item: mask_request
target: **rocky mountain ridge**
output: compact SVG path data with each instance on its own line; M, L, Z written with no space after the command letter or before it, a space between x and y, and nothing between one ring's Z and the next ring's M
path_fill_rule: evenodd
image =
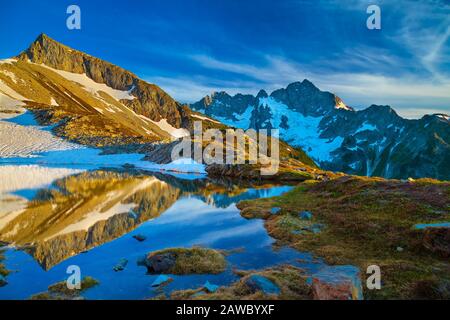
M450 124L448 116L440 114L426 116L417 120L402 119L390 106L373 105L366 109L357 111L347 105L333 93L321 91L306 79L301 82L295 82L282 89L276 90L269 95L262 89L256 96L239 94L231 96L224 92L214 93L191 105L192 109L201 112L228 125L241 128L267 129L276 128L280 129L280 137L290 144L302 148L324 169L359 175L378 176L389 178L428 177L450 180Z
M33 63L46 65L55 69L78 74L84 74L97 83L102 83L116 90L126 91L137 98L132 100L124 100L121 102L137 113L156 121L163 119L167 119L168 123L177 128L180 128L186 119L185 111L181 105L160 88L156 85L148 83L140 79L134 74L122 68L110 63L77 50L75 50L56 41L44 34L40 34L30 47L16 57L20 61L29 61Z

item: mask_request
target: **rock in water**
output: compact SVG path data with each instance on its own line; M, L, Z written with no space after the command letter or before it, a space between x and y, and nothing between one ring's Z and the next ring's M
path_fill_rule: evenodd
M141 261L141 264L145 265L149 274L174 274L178 275L197 274L217 274L221 273L225 270L227 263L223 253L213 249L195 247L191 248L171 248L152 252L148 254L144 261Z
M259 275L255 274L257 275L251 275L245 282L248 288L254 292L259 291L261 291L269 295L279 295L280 293L280 289L277 285L267 278L263 276Z
M113 270L117 272L119 271L123 271L128 263L128 260L126 259L121 259L117 265L113 267Z
M359 269L353 266L329 266L321 269L316 273L312 275L312 284L313 296L315 300L363 300L362 288Z
M216 292L219 287L220 286L212 284L208 281L204 284L203 288L207 290L205 291L212 293Z
M151 286L154 287L159 287L164 285L167 284L173 280L172 278L166 275L159 275L152 284Z
M425 248L445 258L450 258L450 228L444 228L426 228L423 240L423 244Z
M133 238L140 242L142 242L146 240L146 237L144 235L138 234L139 235L134 235Z

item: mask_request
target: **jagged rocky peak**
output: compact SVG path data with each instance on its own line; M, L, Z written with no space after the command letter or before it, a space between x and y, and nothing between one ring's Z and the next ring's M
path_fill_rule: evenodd
M336 108L336 96L330 92L322 91L315 86L311 81L305 79L301 82L295 82L290 84L284 89L275 90L270 96L290 107L292 109L306 116L310 115L315 116L323 115Z
M305 90L309 90L320 91L312 82L307 79L305 79L301 82L295 82L288 85L287 88L288 90L292 89L297 90L295 89Z
M267 92L265 90L261 89L258 93L256 97L258 99L263 98L267 98L268 96Z
M28 61L39 64L43 64L56 69L79 74L85 73L90 78L99 83L104 83L113 88L119 90L129 90L137 78L134 74L122 68L100 59L94 57L80 51L71 48L51 38L45 34L40 34L27 50L19 54L18 59Z

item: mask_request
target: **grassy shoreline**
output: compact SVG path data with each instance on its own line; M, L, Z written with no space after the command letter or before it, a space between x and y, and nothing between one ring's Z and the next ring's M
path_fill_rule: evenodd
M365 290L364 295L367 299L393 299L449 298L450 264L447 259L424 248L423 244L424 230L414 230L414 224L449 221L450 183L426 179L407 182L377 178L349 177L347 176L329 181L304 183L281 197L243 201L238 204L242 216L249 219L260 218L265 220L265 226L269 234L276 239L278 245L288 245L300 251L309 251L333 265L350 264L360 267L363 277L367 267L374 264L379 265L382 271L382 290ZM299 213L304 210L312 212L314 217L310 222L300 218ZM311 224L324 224L323 231L316 233L307 231ZM278 214L270 214L273 207L281 208Z

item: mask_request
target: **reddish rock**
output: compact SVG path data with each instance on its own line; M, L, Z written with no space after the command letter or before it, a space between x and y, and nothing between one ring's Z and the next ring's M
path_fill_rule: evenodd
M312 275L312 284L313 300L361 300L363 299L361 282L359 269L353 266L327 266Z
M340 283L329 283L322 281L318 278L314 278L312 287L313 293L313 300L353 300L353 286L351 281L344 281Z

